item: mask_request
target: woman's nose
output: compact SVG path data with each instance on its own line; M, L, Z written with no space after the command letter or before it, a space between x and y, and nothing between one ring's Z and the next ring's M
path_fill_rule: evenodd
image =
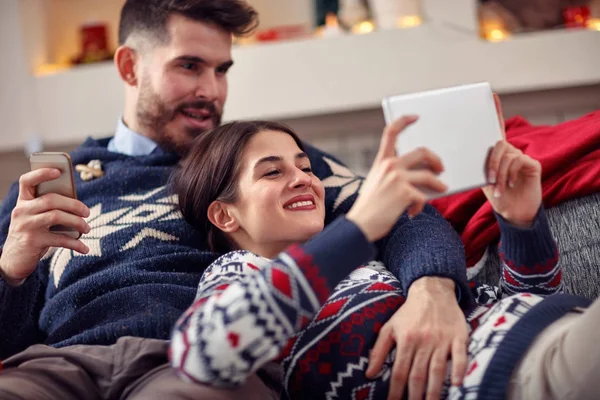
M294 188L310 187L312 184L312 180L310 175L303 171L299 169L297 169L294 174L294 178L292 179L291 186Z

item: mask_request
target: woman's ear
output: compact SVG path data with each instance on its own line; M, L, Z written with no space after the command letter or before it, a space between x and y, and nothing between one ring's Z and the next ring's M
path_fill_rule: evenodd
M223 232L228 233L236 232L239 228L239 224L236 218L231 214L233 214L227 204L217 200L212 202L208 208L207 213L208 218L210 222Z
M126 83L131 86L137 86L136 64L138 61L138 55L134 49L130 47L126 46L120 46L115 53L114 60L115 65L117 69L122 80Z

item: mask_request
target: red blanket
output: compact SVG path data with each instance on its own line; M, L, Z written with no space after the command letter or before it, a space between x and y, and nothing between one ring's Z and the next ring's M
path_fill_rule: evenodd
M521 117L510 118L506 123L507 140L525 153L540 161L543 169L542 176L543 198L544 207L548 208L569 200L600 192L600 110L576 120L570 121L554 126L533 126ZM499 229L490 205L481 190L477 189L433 201L432 203L460 234L465 247L468 267L473 267L483 256L487 247L499 239Z

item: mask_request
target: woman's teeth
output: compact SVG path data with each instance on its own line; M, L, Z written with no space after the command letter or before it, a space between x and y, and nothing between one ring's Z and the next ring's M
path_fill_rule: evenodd
M311 201L303 201L299 202L295 202L285 208L292 209L304 206L309 206L315 204Z

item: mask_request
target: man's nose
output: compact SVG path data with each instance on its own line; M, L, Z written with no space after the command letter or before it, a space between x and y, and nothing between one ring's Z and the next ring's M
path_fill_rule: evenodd
M218 96L218 80L215 71L207 71L199 77L198 86L196 92L196 97L206 99L211 101L215 100Z

